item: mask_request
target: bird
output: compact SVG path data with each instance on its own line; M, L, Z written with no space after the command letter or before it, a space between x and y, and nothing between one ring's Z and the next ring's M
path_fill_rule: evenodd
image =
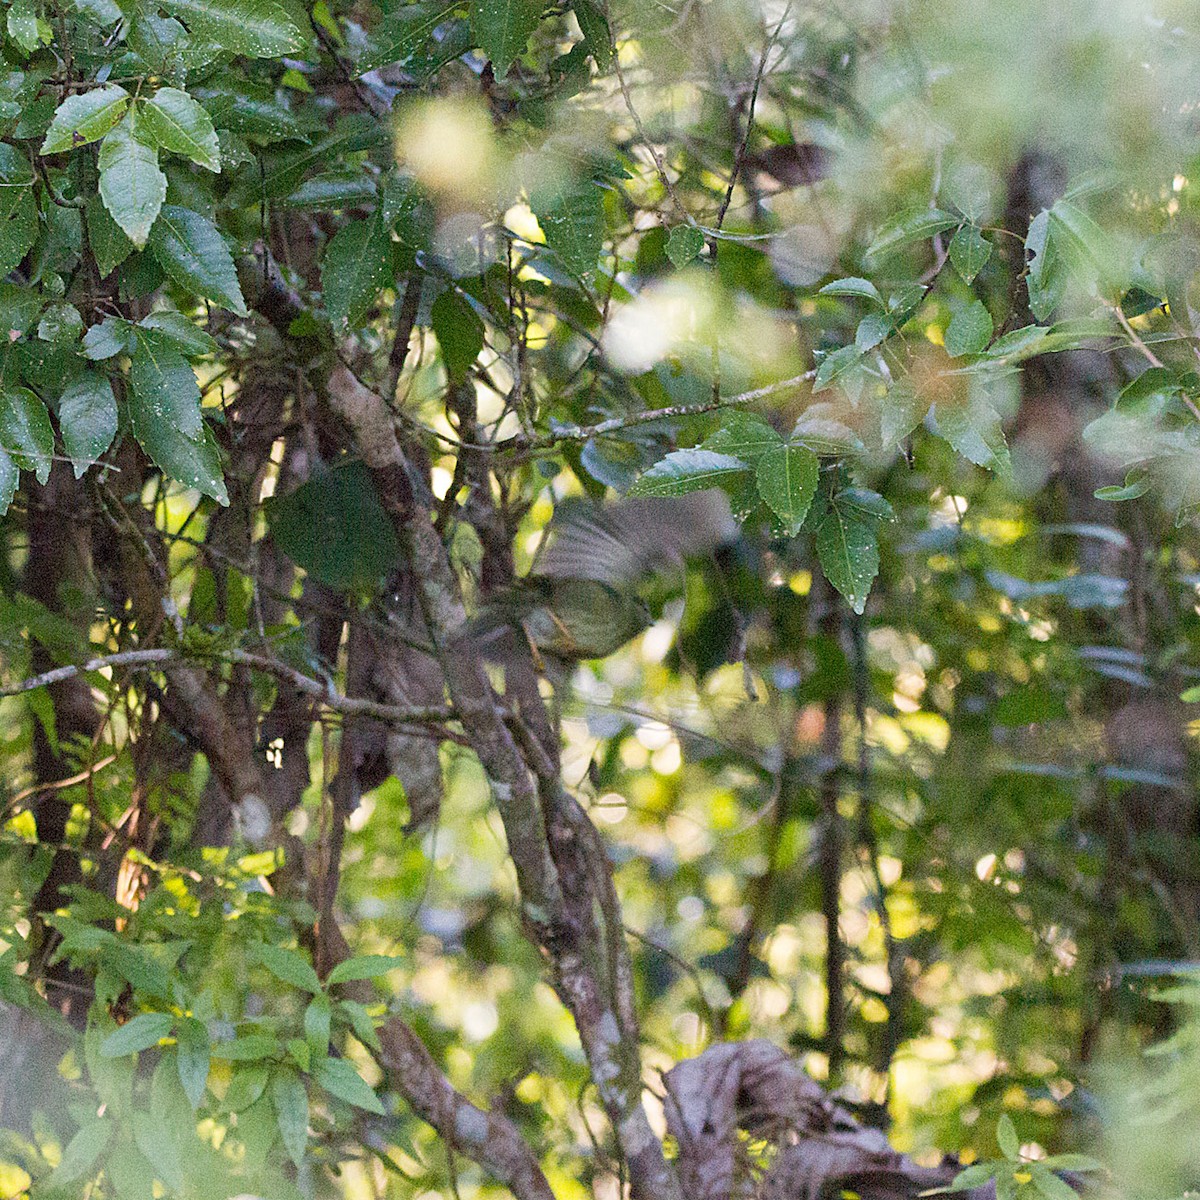
M713 551L736 531L726 495L715 488L679 497L643 497L601 504L579 500L563 502L557 510L529 574L489 598L464 633L488 660L507 665L524 653L531 654L536 667L552 679L562 679L577 662L608 657L651 625L654 616L638 588L670 569L682 569L688 557Z

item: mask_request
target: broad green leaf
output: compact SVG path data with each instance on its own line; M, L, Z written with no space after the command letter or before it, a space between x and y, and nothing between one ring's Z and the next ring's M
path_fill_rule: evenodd
M1056 227L1064 233L1068 247L1078 261L1095 276L1100 289L1114 298L1122 291L1127 280L1128 272L1119 248L1113 238L1085 212L1067 200L1060 200L1050 210L1051 229Z
M817 533L817 551L822 568L828 580L849 603L856 613L863 614L872 582L880 569L877 537L873 524L862 520L852 513L835 506L821 523Z
M112 218L100 195L96 194L88 200L85 210L88 246L94 256L101 279L105 278L134 251L134 245Z
M893 321L891 317L877 313L869 313L860 321L856 331L855 340L855 348L861 353L865 353L882 343L891 333L893 329Z
M133 1114L132 1123L134 1139L138 1149L150 1163L157 1179L173 1191L181 1191L184 1186L184 1172L175 1134L184 1132L172 1129L162 1114L156 1111L140 1111Z
M116 1200L154 1200L154 1168L130 1140L120 1139L105 1156L104 1167L106 1182L115 1194Z
M960 224L960 218L936 208L927 208L904 213L889 221L883 226L865 253L868 258L878 258L894 252L915 241L926 239L946 229Z
M605 230L600 189L587 180L537 188L530 199L531 206L545 234L548 245L575 275L585 276L593 272L603 246Z
M61 396L59 406L59 422L65 447L72 461L74 473L77 480L107 450L116 435L118 424L118 410L112 387L107 377L94 370L85 370L68 385Z
M6 387L0 390L0 446L22 469L33 470L39 483L45 483L49 477L54 452L54 434L45 405L31 390L21 387Z
M1038 321L1045 321L1061 301L1065 292L1067 278L1062 259L1054 239L1049 210L1042 210L1031 221L1025 243L1026 252L1032 256L1027 269L1026 280L1030 311Z
M881 436L884 448L889 449L897 445L908 436L922 423L928 410L928 402L920 397L912 381L902 377L890 387L882 404L881 419Z
M1010 1116L1005 1112L999 1118L996 1131L997 1141L1002 1154L1010 1161L1020 1161L1020 1145L1018 1136Z
M987 349L988 358L1015 363L1041 353L1041 343L1049 333L1048 329L1042 326L1033 325L1023 327L1001 336Z
M819 460L811 450L798 446L782 444L765 452L756 460L756 479L759 495L788 528L789 536L794 536L800 529L816 491L819 475Z
M305 1085L300 1075L291 1067L283 1067L276 1072L271 1082L271 1097L273 1101L280 1135L285 1149L292 1161L298 1166L302 1163L307 1145L308 1131L309 1102Z
M1040 1163L1031 1163L1028 1168L1032 1176L1032 1183L1037 1192L1047 1200L1078 1200L1079 1193L1068 1184Z
M99 154L100 194L110 215L136 248L144 248L150 230L158 215L166 195L166 178L158 166L157 151L139 139L132 113L104 136Z
M372 590L399 560L400 550L394 526L380 503L370 472L359 463L314 473L308 481L287 495L273 498L266 504L269 527L276 546L299 566L326 585L340 591Z
M935 1189L926 1194L936 1194L971 1190L988 1182L996 1173L997 1168L994 1164L985 1162L971 1164L957 1174L951 1184L944 1188Z
M169 1013L154 1012L136 1015L104 1039L99 1048L100 1057L115 1058L133 1054L157 1045L161 1040L169 1035L175 1020Z
M981 301L977 300L955 314L947 327L944 340L947 353L952 357L981 353L986 349L993 332L993 321L987 308Z
M55 344L72 345L80 339L84 331L83 319L75 305L63 303L57 303L49 306L40 319L37 331L37 339Z
M281 202L282 207L293 209L342 209L358 206L375 201L377 190L374 180L359 171L345 173L330 173L317 175L304 181Z
M19 468L7 452L0 446L0 516L4 515L12 503L19 481Z
M150 314L138 323L139 327L152 330L161 335L162 340L186 356L199 357L215 353L218 347L214 339L191 319L174 310L161 310Z
M299 952L267 943L258 943L253 947L256 958L277 978L296 987L314 994L320 993L322 989L321 983L313 967Z
M176 1058L180 1083L194 1111L198 1108L205 1094L210 1064L210 1038L205 1024L194 1018L185 1018L179 1022L176 1032L177 1040Z
M211 433L203 425L195 376L190 366L176 350L151 331L138 333L136 350L131 360L128 410L131 427L135 437L151 459L167 476L208 495L223 505L229 502L223 479L219 452Z
M7 15L6 26L9 34L21 49L30 54L37 50L44 40L49 41L49 27L39 20L34 0L13 0Z
M38 213L33 191L33 171L27 158L15 146L0 142L0 276L6 275L14 269L34 244L39 234Z
M278 1039L266 1035L251 1034L228 1041L214 1042L210 1048L211 1056L220 1060L233 1061L254 1061L277 1056L281 1049Z
M121 10L114 0L73 0L76 10L95 21L100 26L110 26L122 18Z
M667 241L665 251L668 258L677 269L681 269L700 255L704 247L705 241L703 231L693 226L684 224L675 226L671 231Z
M53 1191L59 1186L79 1179L89 1173L107 1146L115 1130L114 1122L103 1119L91 1120L78 1130L65 1147L58 1165L46 1180L46 1190Z
M783 445L782 437L768 424L760 418L731 408L723 413L720 428L703 441L699 448L740 459L745 463L754 464L764 453Z
M1144 495L1150 490L1151 482L1149 477L1132 471L1127 478L1124 486L1109 485L1095 490L1094 495L1096 499L1109 502L1118 502L1136 499Z
M974 398L966 402L954 405L936 405L934 411L934 421L938 432L956 451L975 464L1003 473L1009 469L1010 460L1000 418L987 402L981 399Z
M45 298L39 289L0 282L0 327L11 337L21 337L36 325ZM0 188L0 196L4 192Z
M355 1106L378 1115L384 1115L385 1110L375 1093L347 1059L325 1057L314 1064L313 1077L327 1092Z
M220 172L220 146L210 115L187 92L171 87L162 87L151 97L140 102L141 127L146 137L160 148L183 156L214 173Z
M313 997L305 1010L304 1019L304 1031L311 1055L319 1058L328 1054L332 1011L331 1003L328 996L322 993Z
M824 295L844 296L865 299L883 307L884 301L874 283L864 278L856 277L848 277L831 282L819 289L819 294Z
M101 139L122 119L130 102L130 96L122 87L111 84L98 88L76 93L67 97L56 110L52 122L39 151L41 155L60 153Z
M600 71L606 71L611 64L613 56L613 47L611 30L602 7L591 0L575 0L572 6L584 39L584 43Z
M123 353L132 353L136 346L132 326L121 318L109 317L99 324L91 326L85 333L82 340L82 348L85 357L93 361L102 361Z
M274 58L303 51L308 39L283 6L271 0L161 0L160 7L181 21L203 41L237 54L261 58Z
M992 251L992 245L974 225L967 225L957 231L951 240L948 253L951 263L962 279L969 284L973 282L990 258Z
M839 492L836 499L837 507L847 512L863 518L891 521L895 521L895 513L890 503L881 494L869 489L852 487Z
M857 346L852 345L840 348L827 355L822 361L817 371L813 386L813 392L817 393L829 387L841 376L859 365L862 360L862 353Z
M388 64L406 62L431 38L437 27L445 22L462 4L462 0L432 0L428 3L404 5L388 12L380 23L371 31L367 47L358 57L355 64L356 74L360 75Z
M645 471L629 490L629 496L675 496L719 486L748 470L747 465L739 459L726 454L700 449L686 449L673 452Z
M1059 1171L1086 1172L1103 1172L1107 1170L1106 1165L1096 1159L1089 1156L1075 1153L1063 1153L1050 1156L1040 1161L1040 1166L1048 1170ZM1200 995L1191 997L1192 1004L1200 1001Z
M203 426L198 383L192 367L160 334L136 330L136 346L130 362L129 381L131 395L130 412L135 434L141 440L139 427L151 422L166 421L188 437L198 436Z
M383 287L392 282L392 249L389 235L377 216L349 222L335 235L326 248L321 265L321 273L325 307L335 327L356 326L366 317Z
M467 300L452 288L441 293L432 306L430 316L432 327L436 335L448 376L452 382L463 381L484 347L485 332L483 323Z
M327 984L331 985L353 980L358 980L379 977L403 965L405 960L400 956L365 955L350 958L335 966L328 975Z
M190 209L173 205L164 205L149 234L148 245L156 260L176 283L242 316L248 315L232 256L216 228L207 217Z
M338 1003L338 1010L348 1019L356 1037L367 1047L376 1050L381 1046L372 1018L364 1006L354 1001L344 1000Z
M524 52L530 36L539 24L544 5L541 0L472 0L470 7L472 26L477 42L491 61L496 77L503 80L514 60Z

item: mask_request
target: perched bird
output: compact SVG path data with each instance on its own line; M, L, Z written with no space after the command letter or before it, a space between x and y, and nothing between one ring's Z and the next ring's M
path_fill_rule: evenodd
M609 656L651 624L653 615L637 589L656 575L682 566L687 556L710 552L736 532L726 496L716 489L679 497L626 499L606 506L568 501L559 507L530 573L514 586L493 596L464 632L488 659L504 663L530 651L538 668L562 678L576 662Z

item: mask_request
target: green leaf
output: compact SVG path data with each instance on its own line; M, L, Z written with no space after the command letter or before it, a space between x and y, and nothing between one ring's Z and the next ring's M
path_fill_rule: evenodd
M513 61L524 52L530 36L539 24L543 8L542 0L472 0L470 7L472 29L479 45L491 60L496 77L501 80L506 76Z
M1103 1172L1107 1170L1106 1165L1096 1159L1089 1156L1076 1153L1063 1153L1050 1156L1041 1160L1039 1165L1046 1170L1080 1172Z
M676 496L717 486L747 471L747 465L731 455L700 449L687 449L672 452L644 472L629 490L629 496Z
M75 305L63 303L49 305L39 322L37 336L39 340L62 345L70 346L79 340L84 331L83 319Z
M761 454L756 463L756 479L759 495L788 528L789 536L795 536L804 520L816 491L819 477L819 460L811 450L798 446L782 444Z
M141 100L140 113L142 128L146 137L160 148L183 156L212 172L220 173L220 148L218 139L209 114L187 92L171 87L162 87L149 99Z
M370 311L380 291L392 281L392 250L389 234L377 216L349 222L335 235L326 248L321 265L322 284L326 309L335 327L359 325Z
M373 179L359 171L320 174L305 180L281 202L281 206L290 209L342 209L360 206L374 201L378 190Z
M329 974L326 983L331 985L349 981L379 977L403 965L405 960L400 956L366 955L350 958L335 966Z
M591 54L601 72L606 71L611 64L613 56L612 36L609 24L602 8L591 0L575 0L572 6L582 34L587 51Z
M289 494L269 500L266 507L271 536L278 548L298 565L325 585L340 591L372 590L400 559L400 549L393 524L380 503L370 472L359 462L315 473L307 482Z
M951 1184L944 1188L938 1188L922 1194L927 1195L971 1190L988 1182L996 1173L996 1165L988 1162L979 1162L965 1168L957 1174Z
M741 459L744 463L753 464L765 453L783 445L783 440L774 428L756 416L731 409L722 414L721 427L702 442L700 449Z
M108 317L100 324L91 326L85 333L82 340L82 348L85 357L93 361L102 361L123 353L132 353L136 345L132 327L129 323L120 318Z
M1020 1161L1020 1142L1013 1123L1008 1113L1004 1113L999 1118L996 1131L997 1141L1002 1154L1010 1161Z
M865 253L867 258L878 258L892 253L915 241L928 238L948 228L960 224L960 218L936 208L925 208L904 213L889 221L883 226Z
M1042 326L1032 325L1020 328L1002 336L989 347L987 352L989 359L1001 360L1007 363L1016 363L1041 353L1041 343L1049 333L1048 329Z
M1034 1188L1046 1200L1078 1200L1079 1194L1068 1184L1040 1163L1030 1163L1029 1167Z
M890 503L881 494L869 489L852 487L839 492L836 498L837 507L861 518L891 521L895 521L895 513Z
M980 353L985 350L992 336L994 327L990 313L982 301L977 300L955 314L945 332L945 349L951 357Z
M9 34L21 49L30 54L37 50L44 40L49 41L48 30L38 18L34 0L13 0L7 16L6 26ZM46 36L42 37L45 30Z
M271 1094L275 1109L278 1126L285 1150L298 1167L302 1162L306 1151L309 1104L306 1088L300 1075L292 1068L286 1067L276 1071L271 1084Z
M73 379L61 396L59 406L59 422L65 447L72 461L75 478L80 478L86 471L110 446L117 432L118 422L117 404L109 378L96 371L86 370Z
M1109 485L1095 490L1094 495L1096 499L1108 502L1121 502L1137 499L1144 495L1151 489L1151 479L1146 475L1135 471L1128 474L1124 486Z
M406 62L431 38L438 26L442 24L461 6L462 0L433 0L429 3L404 5L389 12L370 34L367 47L356 60L355 73L359 75L389 64Z
M130 102L130 96L123 88L110 84L103 87L76 93L69 96L58 106L39 152L43 155L55 154L97 141L105 136L123 117Z
M169 1013L154 1012L137 1015L106 1037L100 1045L99 1054L105 1058L115 1058L133 1054L157 1045L161 1040L169 1035L175 1020Z
M98 1119L90 1121L79 1129L67 1144L58 1165L45 1181L46 1190L51 1191L62 1185L79 1179L90 1172L110 1141L115 1127L113 1121Z
M180 1083L193 1109L198 1108L205 1094L210 1064L210 1039L205 1023L193 1018L185 1018L179 1022L176 1033L178 1041L177 1048L177 1067Z
M74 0L74 6L76 10L95 21L99 26L110 26L122 18L122 12L114 0Z
M1043 210L1031 220L1025 243L1025 251L1032 256L1027 269L1026 280L1030 310L1038 321L1045 321L1061 301L1066 290L1067 278L1062 257L1056 244L1049 210Z
M224 1061L251 1061L275 1057L280 1053L280 1044L277 1038L258 1034L251 1034L234 1040L213 1043L210 1048L211 1056Z
M384 1115L386 1111L374 1092L358 1073L350 1062L343 1058L327 1058L316 1061L313 1072L314 1079L329 1093L355 1106L378 1115Z
M208 218L190 209L173 205L164 205L149 234L148 245L155 258L170 277L181 286L242 316L248 315L232 256L216 228Z
M139 428L158 421L168 422L189 438L198 436L203 426L200 391L193 368L161 335L135 330L136 346L130 362L129 379L131 394L130 412L135 434L141 441Z
M951 240L948 253L951 263L962 279L968 284L972 283L989 260L992 252L992 245L974 225L967 225L957 231Z
M929 407L928 402L919 397L915 385L908 378L901 378L891 385L883 402L881 414L881 438L885 449L896 446L922 423Z
M863 614L872 582L879 571L879 555L875 528L848 512L834 506L819 527L816 540L818 556L827 579L848 602L856 613Z
M24 387L6 387L0 390L0 445L22 469L33 470L39 483L45 483L49 477L54 451L54 434L45 405L34 393Z
M536 188L530 199L531 206L545 234L548 245L575 275L586 276L593 272L603 246L605 231L601 192L591 180Z
M1060 200L1050 210L1050 225L1064 234L1067 248L1078 262L1093 274L1100 289L1114 298L1122 291L1127 280L1128 271L1115 240L1085 212L1066 200Z
M12 503L19 481L19 469L7 451L0 447L0 516L4 515Z
M100 195L96 194L88 200L85 211L88 245L95 259L100 277L105 278L134 251L134 245L112 218Z
M430 316L432 327L436 335L450 382L459 382L464 380L484 346L485 332L483 323L469 302L455 290L447 289L440 294L432 306Z
M137 249L143 247L165 199L167 182L157 163L157 151L138 139L132 113L114 128L102 140L99 157L100 178L99 189L105 206L115 222Z
M380 1048L380 1042L370 1015L364 1006L354 1001L344 1000L339 1002L338 1009L349 1021L356 1037L367 1047L376 1050Z
M253 948L256 959L279 979L296 987L314 994L320 993L322 989L321 983L313 967L299 952L267 943L256 943Z
M875 285L867 279L858 277L848 277L827 284L820 288L818 294L853 297L868 300L884 308L884 301Z
M869 313L860 321L856 331L855 340L855 348L861 353L865 353L882 343L891 333L893 329L893 321L891 317L883 314Z
M308 39L283 6L271 0L161 0L160 7L180 20L203 41L237 54L260 58L275 58L304 51Z
M1004 436L1000 418L986 401L974 398L966 402L955 405L937 405L934 410L934 420L937 431L956 451L975 464L1003 473L1009 469L1009 454Z
M138 1149L150 1163L158 1179L171 1191L181 1191L184 1186L184 1173L175 1134L162 1114L156 1111L141 1111L133 1114L132 1123L134 1139Z
M813 392L817 393L831 386L839 377L860 364L863 354L857 346L849 345L834 351L823 359L817 371L813 386Z
M200 411L198 389L192 368L180 354L152 331L138 331L137 348L131 360L128 410L133 434L154 463L168 476L213 498L223 505L228 503L217 445L204 425Z
M677 269L681 269L699 256L704 247L705 241L703 232L694 226L684 224L675 226L671 231L666 243L665 252L668 258Z
M29 162L15 147L5 143L0 143L0 276L6 275L18 265L37 239L39 231L38 213L33 190L33 172Z
M323 993L315 996L306 1008L304 1016L304 1027L305 1035L311 1054L319 1058L327 1055L329 1047L331 1018L332 1014L331 1003L328 996Z
M169 344L185 356L200 357L215 353L218 347L214 339L191 319L176 310L161 310L150 314L138 323L139 327L157 332L165 343Z

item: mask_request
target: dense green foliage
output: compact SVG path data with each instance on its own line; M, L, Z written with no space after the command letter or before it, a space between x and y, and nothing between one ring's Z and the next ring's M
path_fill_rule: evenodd
M1055 1199L1067 1185L1029 1156L1102 1146L1127 1197L1171 1197L1200 1182L1195 1033L1163 1000L1196 1006L1195 980L1159 995L1153 981L1200 959L1200 821L1189 705L1200 699L1200 320L1196 121L1200 23L1184 2L1000 3L541 0L10 0L0 31L0 736L6 770L0 845L0 1197L463 1197L681 1197L661 1123L664 1070L723 1039L772 1038L918 1155L989 1159L968 1180ZM669 519L629 540L662 545L662 569L520 584L563 502L674 498L717 488L727 493L738 531L713 551L674 562ZM604 627L575 653L553 651L571 606ZM481 632L499 612L518 636L485 667ZM1129 1065L1156 1039L1159 1072Z

